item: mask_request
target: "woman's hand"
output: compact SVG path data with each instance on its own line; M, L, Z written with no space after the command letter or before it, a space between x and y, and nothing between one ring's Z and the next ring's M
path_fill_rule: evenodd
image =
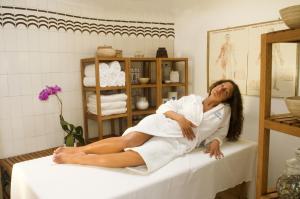
M164 113L165 116L178 122L183 134L183 136L189 140L193 140L195 137L195 135L192 129L192 127L196 127L196 125L195 125L184 117L184 116L173 111L168 111Z
M218 140L214 139L211 143L210 142L206 148L205 153L209 153L210 157L214 157L213 156L217 159L220 159L224 157L224 155L221 151L220 148L220 144Z
M191 121L187 120L184 116L179 116L181 117L178 117L176 121L178 122L182 130L183 136L189 140L193 140L195 137L195 135L192 129L192 127L196 127L196 125L194 125Z

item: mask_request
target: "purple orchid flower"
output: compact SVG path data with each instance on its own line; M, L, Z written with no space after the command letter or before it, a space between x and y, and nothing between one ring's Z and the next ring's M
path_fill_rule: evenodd
M55 95L59 92L61 92L61 88L59 86L55 85L56 86L46 86L46 88L41 91L39 95L39 99L43 101L46 101L49 97L51 95Z

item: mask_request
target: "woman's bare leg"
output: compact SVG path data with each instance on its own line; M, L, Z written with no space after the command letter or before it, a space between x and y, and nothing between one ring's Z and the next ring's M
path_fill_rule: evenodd
M60 147L54 151L54 154L63 153L74 153L83 152L89 154L100 154L115 153L123 151L125 148L130 147L134 147L139 146L143 144L153 136L144 133L138 132L131 132L125 136L115 137L104 139L91 144L80 147Z
M101 154L103 155L93 154L77 153L73 154L65 153L54 154L53 157L53 161L60 164L74 164L89 165L106 167L115 168L120 168L132 166L137 166L144 165L145 163L141 156L136 152L132 151L129 150L124 152L108 154Z

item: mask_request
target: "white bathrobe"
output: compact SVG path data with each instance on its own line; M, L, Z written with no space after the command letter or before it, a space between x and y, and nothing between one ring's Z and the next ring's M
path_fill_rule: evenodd
M125 150L133 150L140 154L146 163L146 167L138 167L133 169L143 172L151 172L163 166L175 158L183 154L192 151L197 146L204 141L207 144L214 139L218 139L222 144L222 140L226 137L228 131L231 112L229 105L221 103L203 114L203 106L202 102L205 98L200 96L192 95L182 97L178 100L172 100L162 105L157 109L156 114L149 115L139 122L136 126L128 128L124 133L123 136L134 131L146 133L155 136L141 146L127 149ZM198 127L193 128L196 138L192 140L183 137L182 131L179 125L176 121L166 117L164 113L168 111L172 111L181 114Z

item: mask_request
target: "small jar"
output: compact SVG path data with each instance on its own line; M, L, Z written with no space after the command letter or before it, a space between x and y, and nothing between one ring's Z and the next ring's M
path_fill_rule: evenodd
M284 172L278 179L276 184L276 188L280 199L299 199L300 197L300 148L297 148L295 152L295 158L290 159L286 161L286 167Z
M147 99L145 98L147 97L140 97L137 102L136 105L137 109L141 110L145 110L146 109L149 107L149 103Z

